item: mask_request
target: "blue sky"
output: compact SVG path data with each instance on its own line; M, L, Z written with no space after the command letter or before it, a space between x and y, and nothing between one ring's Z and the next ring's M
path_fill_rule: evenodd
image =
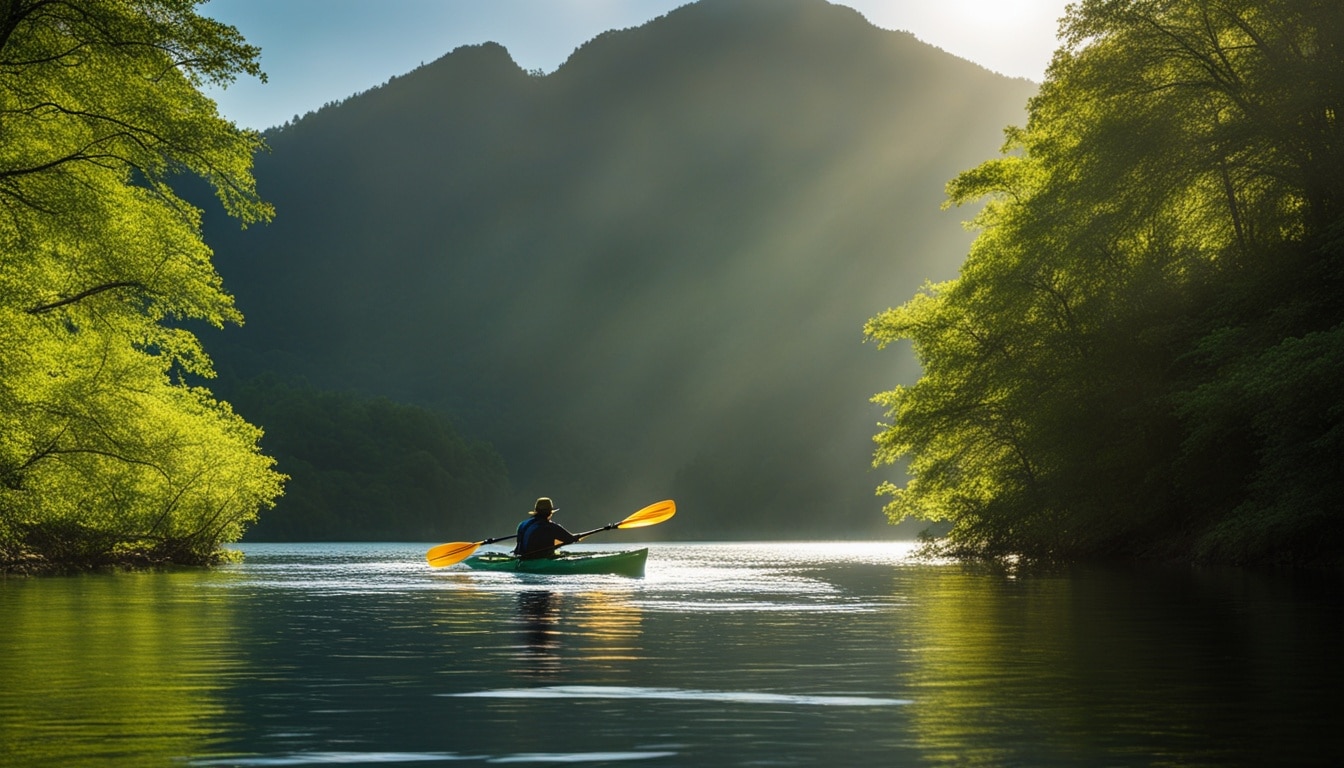
M521 68L551 72L576 48L606 30L638 26L688 2L684 0L356 0L209 0L199 11L237 27L250 42L263 48L261 62L270 82L241 80L222 91L211 91L224 115L243 126L264 129L376 86L464 45L493 41L507 48ZM880 28L908 30L924 41L1003 74L1040 81L1054 47L1057 22L1069 0L838 0L837 4L853 7Z

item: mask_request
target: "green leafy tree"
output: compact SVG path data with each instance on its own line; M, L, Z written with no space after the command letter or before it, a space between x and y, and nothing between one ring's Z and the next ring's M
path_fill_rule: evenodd
M184 374L210 375L210 363L194 336L178 324L188 318L219 325L241 319L211 264L211 254L200 236L199 212L173 193L172 182L189 174L207 179L228 211L245 224L269 219L273 211L256 195L251 176L252 155L263 146L260 137L223 119L200 89L205 83L226 84L239 74L260 75L254 49L234 29L196 14L196 3L183 0L12 0L0 4L0 338L0 559L12 567L54 562L78 564L135 560L208 562L280 493L281 478L256 446L261 433L204 390L181 383Z
M908 458L912 478L904 488L887 485L889 516L951 520L947 550L965 555L1064 558L1115 555L1203 557L1227 560L1303 560L1337 556L1340 550L1340 408L1335 394L1340 361L1340 207L1344 160L1339 117L1344 104L1344 6L1323 0L1084 0L1068 9L1059 49L1023 129L1010 129L1003 154L949 183L950 204L988 199L974 223L981 231L956 281L926 287L914 300L871 319L866 333L881 345L909 339L925 368L918 383L878 395L892 420L878 437L878 463Z

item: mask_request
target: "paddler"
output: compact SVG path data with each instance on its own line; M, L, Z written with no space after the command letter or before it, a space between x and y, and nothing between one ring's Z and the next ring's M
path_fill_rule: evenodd
M554 556L557 547L579 541L573 534L550 518L558 510L550 497L539 497L528 517L517 527L517 544L512 553L524 559Z

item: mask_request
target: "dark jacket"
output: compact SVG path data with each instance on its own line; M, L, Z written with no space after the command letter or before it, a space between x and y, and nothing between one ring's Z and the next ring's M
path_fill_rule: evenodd
M517 544L513 550L514 554L526 559L553 556L556 547L562 544L570 544L579 540L562 526L548 518L530 517L519 525L517 531Z

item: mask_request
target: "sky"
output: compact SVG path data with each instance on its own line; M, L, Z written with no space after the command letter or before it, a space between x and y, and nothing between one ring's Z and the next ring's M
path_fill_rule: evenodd
M210 89L223 115L243 127L266 129L376 86L443 56L459 46L495 42L505 46L522 69L552 72L578 47L607 30L636 27L690 2L683 0L359 0L208 0L199 12L237 27L250 43L262 47L261 64L268 77L267 84L245 77L223 90ZM1057 22L1069 0L838 0L836 4L853 7L879 28L908 31L927 43L1005 75L1040 81L1056 45Z

